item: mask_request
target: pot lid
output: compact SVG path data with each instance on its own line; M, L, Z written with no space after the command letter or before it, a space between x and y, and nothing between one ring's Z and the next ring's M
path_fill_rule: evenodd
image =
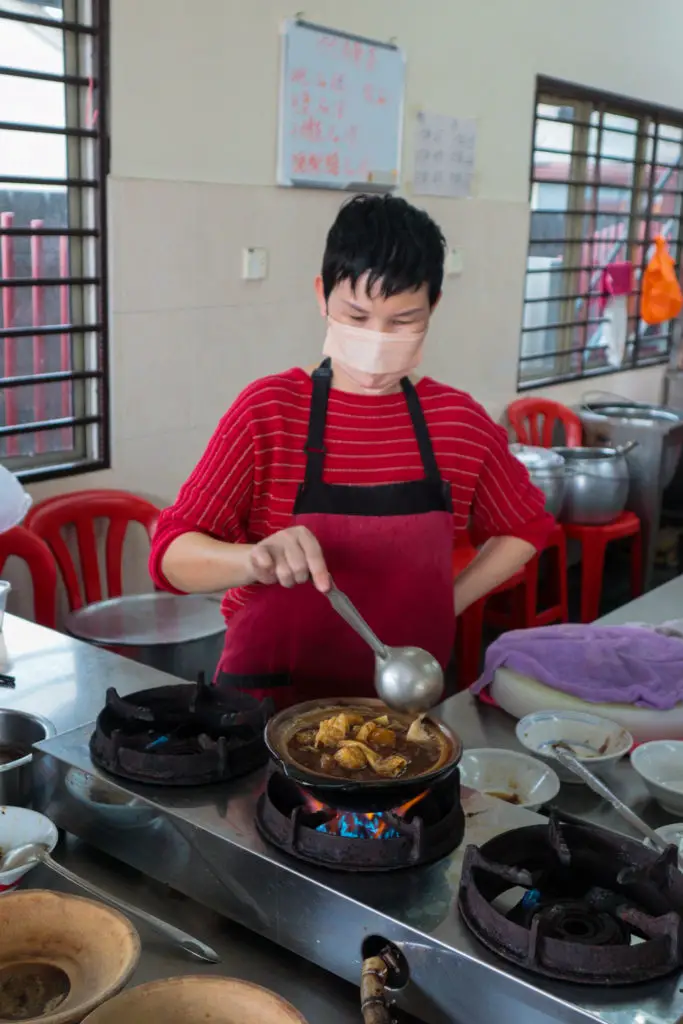
M638 420L655 421L669 423L680 423L683 419L683 414L673 409L661 406L636 403L602 402L592 402L583 407L589 412L612 419Z
M510 452L530 471L543 472L560 470L564 465L564 460L562 456L552 450L541 447L530 446L518 443L510 444Z

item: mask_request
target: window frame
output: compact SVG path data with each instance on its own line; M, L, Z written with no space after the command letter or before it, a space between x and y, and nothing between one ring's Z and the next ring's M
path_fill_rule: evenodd
M670 321L665 334L666 350L649 356L641 355L642 342L639 286L635 308L629 312L629 323L635 322L635 339L628 339L622 366L586 366L586 354L590 349L587 328L604 320L590 316L589 306L597 297L592 275L600 272L600 264L592 257L584 263L585 247L595 242L597 219L606 212L600 209L599 191L618 187L600 179L600 160L618 161L633 169L633 181L622 190L631 192L630 208L621 215L627 231L611 241L621 240L630 256L634 249L641 249L640 261L634 265L634 274L643 272L652 243L648 241L652 221L662 219L662 214L653 213L653 198L656 192L654 169L666 165L680 170L676 189L663 192L677 204L677 234L671 240L676 246L676 271L680 280L683 237L683 111L635 100L545 76L537 76L534 98L530 161L529 224L517 372L517 392L521 392L668 363L681 328L678 320ZM565 210L534 210L534 188L554 182L538 179L537 153L554 153L568 160L567 174L556 183L568 190ZM571 146L566 150L545 149L537 144L537 125L548 119L538 112L544 104L573 107L573 118L555 122L572 126ZM566 217L564 239L533 239L533 214L546 212ZM528 268L534 244L561 243L564 266L548 270ZM681 129L679 164L658 164L657 143L673 141L659 135L659 125ZM635 139L634 157L614 157L601 154L602 132L621 133ZM529 273L557 273L560 282L559 295L528 297ZM554 328L558 341L549 352L531 355L524 349L527 335ZM560 313L542 324L525 327L528 306L541 302L559 303ZM604 115L638 120L635 133L603 124ZM544 359L553 360L553 370L531 376L524 374L524 366ZM584 330L583 343L577 347L572 339L577 327ZM589 275L588 285L579 289L581 275ZM647 209L639 210L639 201L647 195ZM589 144L590 133L595 133L595 152ZM647 159L648 140L652 140L652 155ZM575 315L577 306L584 307L583 317ZM577 369L571 366L578 356L582 365ZM589 233L582 228L587 221L591 225ZM640 225L644 227L642 240L638 234ZM588 165L594 161L593 177Z
M26 434L43 435L56 430L71 431L72 445L68 450L27 454L0 453L0 461L25 483L89 473L111 468L110 375L107 227L107 184L110 146L108 113L110 0L62 0L62 20L0 8L0 30L5 20L63 32L65 66L62 74L2 66L0 75L63 84L65 117L64 127L37 123L0 122L1 130L42 133L63 137L66 151L65 178L12 175L0 176L0 188L64 187L68 216L65 227L0 226L0 245L8 238L67 238L69 276L0 278L0 297L4 288L68 288L69 324L40 322L41 328L0 326L0 339L56 336L69 337L70 369L6 376L0 363L0 392L43 384L69 383L70 416L50 417L10 426L0 423L0 441ZM93 38L90 74L81 64L82 39ZM93 97L97 115L90 127L86 123L85 89ZM88 205L92 223L82 226ZM87 151L84 142L92 143Z

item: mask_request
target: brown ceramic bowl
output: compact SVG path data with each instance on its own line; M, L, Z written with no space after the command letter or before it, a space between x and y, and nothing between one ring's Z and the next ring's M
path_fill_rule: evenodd
M95 901L48 891L30 890L5 895L0 898L0 1020L22 1020L24 1024L71 1024L82 1019L103 1001L112 997L126 984L138 962L141 945L136 930L124 915Z
M271 991L241 980L225 977L207 975L180 977L157 981L127 990L105 1004L100 1006L84 1020L83 1024L188 1024L200 1021L204 1024L308 1024L293 1006Z

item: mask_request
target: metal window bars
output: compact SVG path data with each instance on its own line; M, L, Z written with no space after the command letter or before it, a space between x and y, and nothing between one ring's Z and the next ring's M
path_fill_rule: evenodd
M650 328L640 318L640 281L652 253L654 236L663 234L678 260L682 231L683 203L683 112L663 109L548 79L537 80L531 167L531 223L518 376L518 390L667 362L672 344L674 323ZM602 340L603 320L600 309L602 275L609 263L628 259L634 264L634 291L629 303L629 334L622 366L608 366Z
M108 21L108 0L0 0L0 35L11 44L0 48L0 225L0 461L25 479L33 480L106 468L110 462L107 309L106 225Z

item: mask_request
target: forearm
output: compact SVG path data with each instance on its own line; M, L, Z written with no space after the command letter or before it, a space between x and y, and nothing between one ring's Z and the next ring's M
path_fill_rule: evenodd
M164 576L171 586L185 593L212 593L252 584L255 579L249 556L252 545L223 542L201 533L188 532L176 537L171 543L163 556L161 567Z
M514 537L496 537L486 542L473 560L458 577L455 584L455 607L457 615L513 576L537 553L535 547L527 541Z

